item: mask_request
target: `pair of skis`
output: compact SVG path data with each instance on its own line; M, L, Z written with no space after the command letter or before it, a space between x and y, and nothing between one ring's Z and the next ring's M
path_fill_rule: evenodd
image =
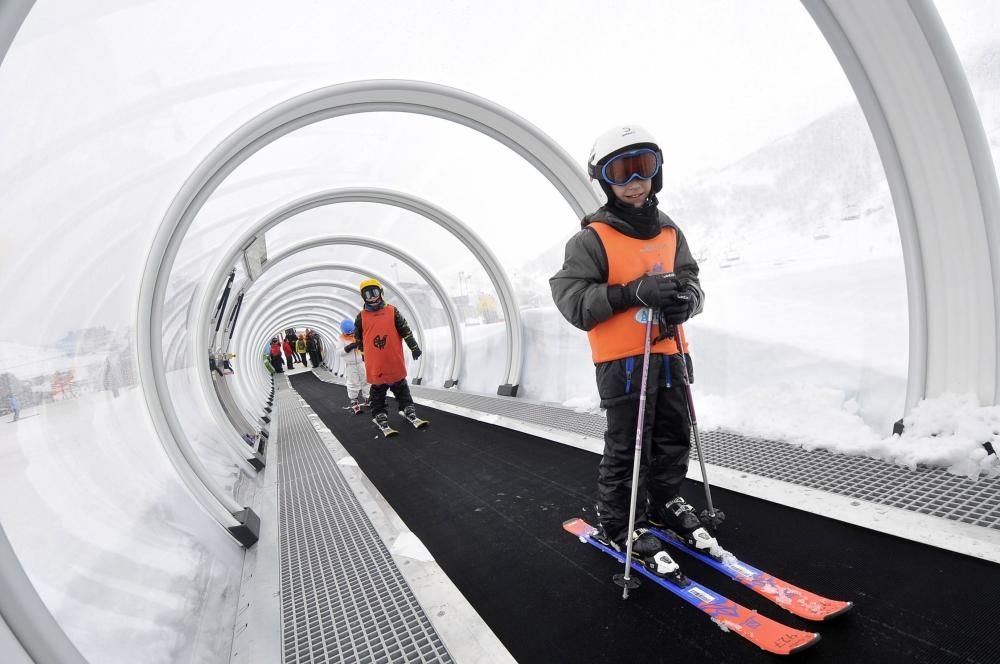
M429 426L429 422L415 416L409 417L402 410L398 413L416 429L421 429ZM379 428L381 432L387 439L398 435L399 431L386 424L382 426L376 419L372 419L373 423Z
M774 654L787 655L806 649L819 641L820 634L792 628L759 614L690 579L682 586L656 575L638 560L632 560L632 568L700 610L707 615L725 631L732 631L765 650ZM651 533L668 544L696 557L796 615L806 619L822 621L844 614L854 605L850 602L831 600L781 580L733 557L722 562L695 550L672 533L651 529ZM575 518L564 522L563 527L566 531L610 555L623 563L626 556L596 539L598 530L582 519Z

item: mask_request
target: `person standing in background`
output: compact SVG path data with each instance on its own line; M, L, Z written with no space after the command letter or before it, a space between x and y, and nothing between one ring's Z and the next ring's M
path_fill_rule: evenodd
M305 368L308 368L307 346L305 334L300 334L295 342L295 348L296 354Z
M286 338L281 344L282 350L287 362L287 367L290 372L294 367L294 350L292 345Z

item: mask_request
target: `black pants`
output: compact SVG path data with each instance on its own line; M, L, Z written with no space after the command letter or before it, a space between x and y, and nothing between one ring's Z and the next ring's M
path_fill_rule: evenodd
M690 448L690 429L679 357L655 355L651 357L647 388L647 397L638 485L635 527L648 526L647 511L664 504L678 495L687 471ZM598 518L608 536L620 542L626 538L631 496L635 441L639 410L639 386L641 382L642 357L634 358L629 372L625 370L625 360L616 361L622 365L614 367L598 367L598 385L606 410L607 422L604 451L599 467L598 492Z
M286 360L286 364L289 370L294 369L294 364L295 360L293 354L286 354L285 356Z
M392 390L393 395L397 402L398 406L398 410L403 410L408 406L413 404L413 402L407 381L405 378L395 383L389 384L375 384L371 385L370 394L371 405L373 416L386 413L386 398L388 390Z
M283 373L283 361L280 355L270 355L272 367L276 373Z
M311 351L310 354L313 368L318 368L322 361L320 351L316 350L317 351Z

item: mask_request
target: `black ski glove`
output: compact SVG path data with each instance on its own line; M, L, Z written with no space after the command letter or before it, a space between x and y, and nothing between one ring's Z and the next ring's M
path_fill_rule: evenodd
M349 344L344 347L344 353L347 354L351 353L353 351L357 348L357 343L355 342L350 344Z
M422 350L418 347L414 347L416 348L411 349L411 355L413 359L413 360L417 360L422 354Z
M644 275L622 286L615 286L609 287L608 297L613 309L622 310L632 307L660 307L666 302L671 301L679 286L677 279L671 274L665 274Z
M688 288L684 287L674 291L661 303L660 308L661 320L669 324L680 324L685 322L691 317L695 302L694 294Z

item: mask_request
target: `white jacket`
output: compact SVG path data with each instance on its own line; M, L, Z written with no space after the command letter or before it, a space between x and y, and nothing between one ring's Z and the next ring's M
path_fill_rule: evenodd
M345 376L347 384L348 396L353 399L362 396L367 400L370 387L367 383L365 366L362 353L356 349L344 354L344 348L353 342L353 337L346 338L342 335L340 339L341 344L338 351L343 357L345 362Z

